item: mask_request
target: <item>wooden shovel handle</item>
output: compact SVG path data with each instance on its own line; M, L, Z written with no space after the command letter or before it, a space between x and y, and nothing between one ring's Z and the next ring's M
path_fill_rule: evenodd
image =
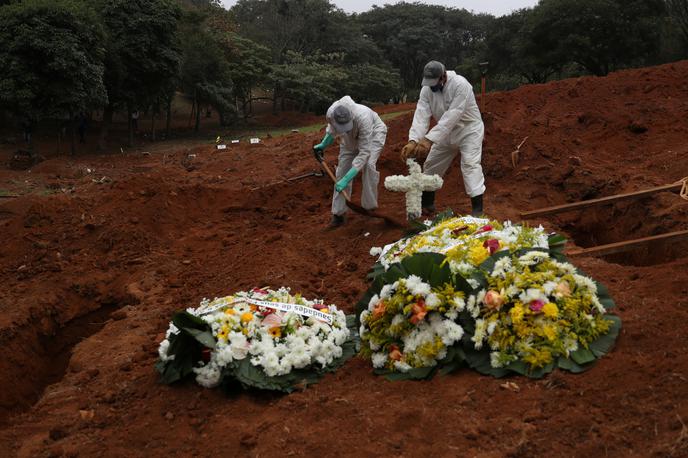
M337 180L335 176L327 163L323 159L320 163L323 168L327 174L332 180L336 185L337 181ZM348 202L351 202L351 199L347 192L343 190L341 193L345 198Z

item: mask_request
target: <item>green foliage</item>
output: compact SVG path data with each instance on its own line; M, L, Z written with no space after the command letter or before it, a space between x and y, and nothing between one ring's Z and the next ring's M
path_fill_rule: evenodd
M104 68L102 62L104 51L102 47L103 32L97 21L94 11L80 2L68 0L27 0L0 8L0 66L3 70L0 76L0 105L22 119L35 121L45 118L64 118L81 111L91 110L105 103L107 99L103 81Z
M684 57L688 55L688 0L666 0L666 5L670 17L672 21L679 29L683 40L685 54Z
M315 53L328 53L340 50L338 45L345 37L341 34L342 25L348 17L327 0L239 0L231 10L237 22L241 25L242 35L268 47L273 52L273 63L278 64L284 63L289 51L309 56Z
M437 287L450 283L456 291L462 291L468 295L474 290L462 276L452 274L444 255L437 253L417 253L404 258L400 263L391 264L386 271L381 265L374 267L368 278L372 278L372 284L363 296L355 306L357 321L361 312L367 308L372 297L380 292L384 285L391 284L400 279L415 275L421 278L433 287Z
M180 79L181 89L193 100L197 110L199 105L203 104L212 106L219 112L224 124L228 120L232 119L236 113L234 97L234 86L231 75L231 70L227 57L231 51L226 47L229 32L229 28L224 21L216 21L212 24L208 22L208 16L192 12L185 12L180 29L181 34L182 60Z
M253 89L266 84L269 80L268 75L271 69L271 61L270 50L266 47L232 32L225 34L229 75L234 85L234 92L241 102L246 113L246 105L250 102Z
M475 49L484 38L489 17L485 15L474 15L465 10L417 3L399 3L382 7L375 7L370 11L360 14L357 18L365 34L370 37L379 46L395 68L399 69L404 91L419 87L423 67L431 59L441 60L449 69L453 69L469 55L474 53Z
M139 0L134 2L126 0L91 0L101 13L107 36L105 43L107 52L105 58L106 76L105 80L110 103L113 107L144 108L161 98L166 100L174 89L174 82L179 71L180 55L176 38L177 23L180 13L178 8L172 0Z
M161 375L161 382L169 384L179 381L193 373L193 369L201 358L203 347L214 348L215 342L209 325L202 320L186 312L178 312L173 317L173 322L181 332L177 334L170 334L167 355L173 356L173 359L164 362L161 360L156 363L156 368Z
M560 66L572 61L578 64L591 73L597 75L604 75L613 70L648 58L658 48L659 29L656 25L659 17L663 12L662 2L658 0L621 1L617 0L543 0L533 11L525 45L528 54L543 61L550 61Z

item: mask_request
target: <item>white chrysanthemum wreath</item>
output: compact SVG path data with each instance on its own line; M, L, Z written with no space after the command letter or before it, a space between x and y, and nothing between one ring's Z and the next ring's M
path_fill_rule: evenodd
M334 305L327 305L321 300L308 300L298 294L291 295L289 288L276 289L255 289L208 301L204 299L198 308L191 308L174 316L164 340L160 343L158 368L164 382L171 383L193 373L201 386L213 387L234 378L246 386L289 391L302 382L313 383L324 373L335 369L354 353L346 316Z

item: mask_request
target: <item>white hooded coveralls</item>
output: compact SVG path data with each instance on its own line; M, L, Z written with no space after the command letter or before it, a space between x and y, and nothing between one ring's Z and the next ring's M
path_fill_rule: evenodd
M428 86L422 87L408 138L419 143L424 137L434 143L423 166L423 173L430 175L437 174L443 177L457 153L461 151L461 168L466 192L470 198L483 194L485 190L484 177L481 164L482 146L484 127L471 85L466 79L452 71L447 71L447 80L442 91L433 92ZM436 126L428 132L431 116L438 121Z
M378 207L378 193L379 173L376 169L376 163L382 151L386 138L387 128L377 113L363 105L355 103L350 96L345 96L339 100L333 103L328 110L326 116L328 122L327 132L334 137L339 138L340 146L336 175L337 181L345 176L352 167L356 168L362 175L362 189L361 204L363 208L370 210ZM347 106L352 115L353 127L348 133L338 134L333 126L333 111L339 105ZM335 190L332 201L332 214L341 215L345 214L348 208L344 196ZM351 195L352 183L344 190Z

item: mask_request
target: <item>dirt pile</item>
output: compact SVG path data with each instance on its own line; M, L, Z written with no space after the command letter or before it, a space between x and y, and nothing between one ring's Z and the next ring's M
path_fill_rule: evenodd
M518 393L502 387L503 382L465 370L424 383L392 383L373 376L367 363L357 359L306 391L286 396L249 392L229 396L188 383L173 387L160 386L153 368L158 344L173 310L196 305L201 299L255 286L287 286L350 310L366 288L365 275L373 261L368 250L399 238L402 231L353 213L344 228L327 230L332 186L327 177L287 180L318 169L309 149L322 135L294 133L256 145L241 144L219 152L211 146L175 147L153 153L49 159L26 172L0 170L0 188L27 196L0 201L0 225L5 240L0 245L0 343L4 349L0 364L0 448L18 456L216 456L221 454L259 456L279 450L288 455L411 455L492 456L627 455L685 456L688 385L688 260L685 243L662 247L618 264L591 258L575 260L585 271L609 286L625 325L615 350L591 370L579 376L556 373L539 382L513 377ZM495 218L519 220L519 211L668 184L688 175L688 61L659 67L621 72L605 78L581 78L494 94L486 100L486 138L483 163L487 178L486 211ZM580 247L688 228L688 203L669 192L642 200L566 214L537 222L570 235ZM390 120L387 144L378 164L382 177L406 172L398 157L412 119L411 113ZM455 163L438 195L438 204L462 212L470 207ZM382 191L380 201L386 212L403 218L403 196ZM516 169L509 154L526 137ZM325 156L333 164L335 152L330 148Z

